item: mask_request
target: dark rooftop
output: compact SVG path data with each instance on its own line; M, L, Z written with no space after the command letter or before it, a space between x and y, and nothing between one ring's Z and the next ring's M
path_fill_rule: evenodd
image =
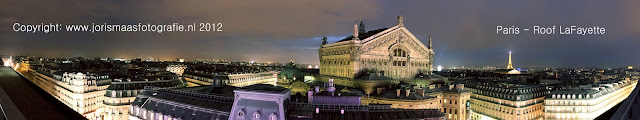
M357 79L362 80L393 80L393 78L385 77L387 76L379 75L374 73L370 73L368 74L364 74L357 78Z
M237 89L237 90L250 91L255 91L268 92L279 93L283 93L290 90L283 87L270 85L266 84L256 84L254 85L248 86Z
M374 30L363 33L359 33L358 36L359 39L362 40L363 40L376 34L388 29L389 28L382 28L380 29ZM339 41L336 42L348 41L353 39L353 36L349 36L349 37L343 39Z
M131 90L144 89L144 86L148 86L163 87L174 87L187 82L179 79L174 79L172 80L152 81L143 81L123 82L112 82L112 84L106 89L109 90Z
M289 105L288 114L287 119L292 120L304 119L307 120L336 120L340 119L355 120L372 120L407 119L421 119L430 118L441 119L445 119L443 113L436 109L398 109L390 108L389 105L362 105L354 106L344 105L340 106L332 105L324 105L316 106L318 105L300 104L294 103ZM320 109L320 113L315 113L316 108ZM341 113L340 109L344 110L344 114Z

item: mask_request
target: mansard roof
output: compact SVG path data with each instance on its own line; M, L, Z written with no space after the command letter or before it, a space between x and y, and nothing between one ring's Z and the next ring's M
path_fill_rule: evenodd
M184 83L185 81L178 79L172 79L172 80L152 81L145 81L125 82L114 82L106 89L109 90L133 90L144 89L145 86L152 86L165 88L166 87L174 87Z

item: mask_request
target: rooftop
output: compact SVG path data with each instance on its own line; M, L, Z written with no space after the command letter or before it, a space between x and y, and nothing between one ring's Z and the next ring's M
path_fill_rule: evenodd
M283 87L271 85L265 84L256 84L254 85L248 86L240 88L239 88L236 90L243 91L253 91L260 92L277 93L284 93L290 90Z
M389 28L382 28L380 29L374 30L363 33L359 33L358 36L359 39L362 40L363 40L376 34L388 29ZM353 39L353 35L349 36L341 40L340 40L336 42L348 41Z
M177 86L181 84L186 83L186 81L183 81L179 79L171 79L169 80L164 80L142 81L122 82L112 82L110 86L106 89L109 90L131 90L144 89L144 86L166 87L172 87Z
M444 114L436 109L398 109L390 108L390 105L312 105L306 104L294 103L289 105L289 107L287 119L301 119L324 120L349 119L350 120L378 119L422 119L429 118L444 119ZM319 113L315 113L316 108L320 109ZM343 115L340 110L345 110Z

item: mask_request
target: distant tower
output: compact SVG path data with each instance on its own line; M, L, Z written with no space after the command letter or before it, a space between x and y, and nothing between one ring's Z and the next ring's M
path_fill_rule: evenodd
M358 32L361 33L365 33L365 26L361 18L359 18L358 28Z
M429 39L428 43L429 41L428 45L428 49L432 49L432 44L431 35L429 35Z
M353 40L359 40L358 36L359 34L358 26L358 22L357 21L354 25Z
M509 51L509 59L507 69L514 69L512 65L511 56L511 51Z

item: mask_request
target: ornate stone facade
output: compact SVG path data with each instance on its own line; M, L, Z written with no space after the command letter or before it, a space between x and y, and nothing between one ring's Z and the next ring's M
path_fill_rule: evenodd
M418 74L430 74L433 62L433 57L434 53L429 43L429 47L426 46L404 27L402 17L399 17L397 25L390 28L379 29L363 33L360 33L364 27L362 22L356 22L354 29L354 35L346 38L335 43L323 45L319 48L320 64L320 74L324 75L357 79L360 75L376 74L385 76L399 80L415 78Z

